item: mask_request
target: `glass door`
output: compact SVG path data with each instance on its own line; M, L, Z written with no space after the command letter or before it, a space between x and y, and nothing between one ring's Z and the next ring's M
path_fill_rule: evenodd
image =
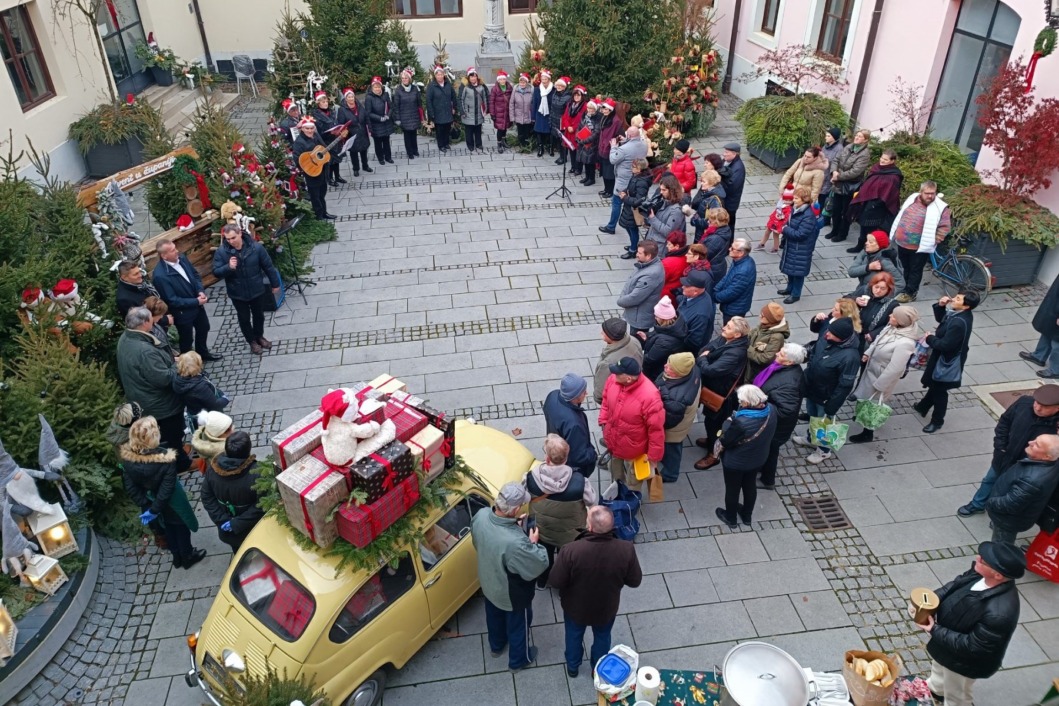
M120 96L130 93L138 93L153 83L149 72L145 72L143 64L134 52L137 43L146 41L136 0L103 0L97 13L97 28L102 38L108 61Z

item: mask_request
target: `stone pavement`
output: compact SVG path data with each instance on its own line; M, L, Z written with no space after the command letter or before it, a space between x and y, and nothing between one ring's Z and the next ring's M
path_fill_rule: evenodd
M616 312L614 300L632 266L618 257L625 237L598 232L610 209L590 190L575 184L572 202L544 198L558 185L558 167L533 155L497 154L487 134L488 154L470 156L459 146L444 158L424 139L421 159L409 163L395 141L395 166L380 167L330 194L329 209L340 216L337 241L317 247L306 304L295 294L267 326L274 350L257 359L233 335L233 312L221 292L214 292L213 323L225 360L210 371L234 400L231 410L238 427L253 431L263 454L270 435L314 407L325 389L388 371L442 407L514 434L538 455L545 431L539 404L567 370L590 376L601 346L599 323ZM979 541L990 536L986 517L958 518L954 510L969 498L989 462L993 418L979 399L976 386L1034 380L1033 369L1016 357L1037 339L1028 322L1044 290L1032 287L992 294L977 311L965 387L953 395L945 427L932 437L921 434L922 420L909 409L918 398L918 374L902 380L893 416L871 444L847 447L819 467L808 466L793 444L784 449L777 492L760 491L753 529L728 530L713 516L724 490L719 472L693 470L698 450L688 447L679 483L666 486L666 501L644 506L638 551L645 575L641 588L625 592L613 635L660 668L712 668L739 639L764 639L787 650L806 667L839 669L844 651L863 646L900 651L912 673L925 673L924 633L912 628L904 612L906 592L914 586L936 587L969 567ZM18 703L201 703L181 679L187 663L183 635L199 626L230 557L207 521L195 541L211 555L192 571L172 571L156 549L101 544L107 565L82 634ZM575 705L595 703L589 669L569 680L562 665L562 615L557 596L548 590L536 596L533 639L540 649L537 666L513 676L486 650L481 597L471 600L452 622L450 636L430 642L402 671L391 673L385 706L471 703ZM1027 704L1041 697L1059 662L1059 588L1031 576L1019 582L1023 614L1001 673L977 685L978 704ZM808 320L851 288L844 249L821 239L802 301L787 308L795 341L809 341ZM778 195L778 177L747 156L748 176L739 234L757 240ZM800 495L834 494L853 523L851 530L810 533L791 502ZM760 273L754 312L784 283L776 255L754 253ZM740 134L728 104L699 152L715 151ZM929 276L918 309L927 316L937 287Z

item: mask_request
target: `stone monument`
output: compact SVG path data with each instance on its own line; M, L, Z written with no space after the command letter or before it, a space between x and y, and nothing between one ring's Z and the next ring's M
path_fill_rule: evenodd
M476 58L476 67L484 83L491 84L495 81L498 70L503 69L512 75L515 69L515 61L511 47L511 43L505 30L502 0L485 0L485 24L484 31L481 36Z

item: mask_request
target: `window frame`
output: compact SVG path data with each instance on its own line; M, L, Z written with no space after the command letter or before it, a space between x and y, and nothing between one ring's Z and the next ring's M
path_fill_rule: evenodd
M331 644L338 645L346 644L354 637L378 620L413 589L420 586L415 566L415 558L406 551L402 551L398 563L398 568L408 571L403 578L411 578L399 593L391 597L385 595L385 589L381 582L385 580L380 578L383 572L389 568L389 564L384 564L366 581L357 588L342 605L341 609L331 622L328 632L328 639ZM339 626L339 622L347 612L346 608L349 604L355 598L377 578L379 582L379 589L387 600L382 604L371 608L362 616L363 620L359 625L352 626L351 631ZM339 631L344 632L344 637L338 634Z
M817 32L815 54L821 59L842 65L847 47L850 30L853 24L853 18L857 0L837 0L843 3L842 15L835 15L829 12L830 0L821 0L822 4L820 18L816 28ZM825 29L829 18L837 18L839 25L837 36L842 36L841 45L837 54L825 50L822 45L825 40Z
M10 60L4 59L5 68L9 65L14 66L14 72L20 83L20 87L27 97L32 94L23 65L22 58L35 53L47 89L37 98L20 104L21 110L25 113L55 97L55 90L51 75L31 18L26 5L19 5L0 11L0 41L4 42L11 56ZM7 13L16 11L19 13L19 17L32 43L32 49L28 51L17 52L8 26ZM15 90L17 98L19 90Z
M417 14L417 0L409 0L411 10L411 14L401 14L398 10L397 0L394 0L394 13L396 18L402 20L433 19L456 18L462 18L464 13L464 0L456 0L458 4L458 12L454 14L448 13L444 14L437 12L441 0L432 0L435 11L433 14Z
M517 9L512 7L513 0L508 0L507 5L508 15L525 14L534 14L538 12L538 5L546 3L550 0L524 0L527 4L528 9Z
M436 561L428 566L422 551L425 548L432 552L432 549L424 545L425 539L420 541L418 548L419 565L425 574L429 574L438 568L459 544L470 537L473 518L477 511L491 507L491 501L481 494L472 490L461 496L459 500L447 509L436 521L431 524L429 530L439 526L451 513L462 505L466 505L468 513L468 519L466 527L461 529L458 535L453 535L445 528L441 526L442 530L456 538L456 541L441 554L436 556ZM471 504L476 502L481 507L475 507Z
M783 0L763 0L761 17L758 29L759 33L774 39L776 35L780 19L780 7ZM773 23L771 28L767 27L770 11L775 6L775 15L773 18Z

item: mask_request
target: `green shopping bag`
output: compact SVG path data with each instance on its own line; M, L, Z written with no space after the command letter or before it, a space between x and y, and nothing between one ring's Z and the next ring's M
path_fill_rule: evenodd
M840 449L846 442L848 434L848 424L840 423L826 417L811 417L809 424L809 434L811 443L815 446L836 451Z
M878 402L873 399L874 395L866 399L858 399L855 408L855 420L868 430L876 430L882 427L892 414L893 411L891 407L882 402L882 394L880 393Z

